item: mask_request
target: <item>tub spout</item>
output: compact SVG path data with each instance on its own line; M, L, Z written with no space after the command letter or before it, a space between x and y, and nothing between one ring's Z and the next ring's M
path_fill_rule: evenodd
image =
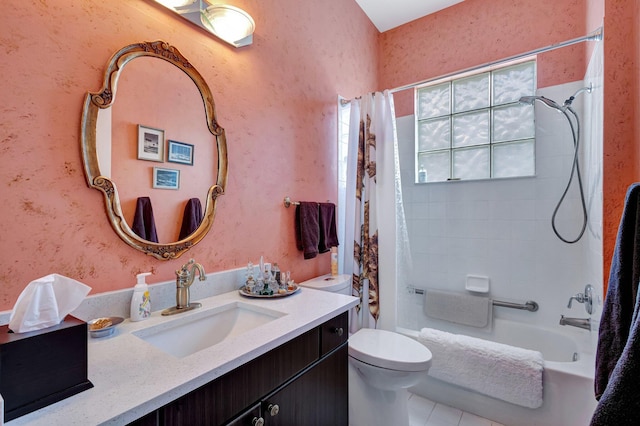
M559 324L564 326L565 325L572 326L588 330L591 330L591 323L590 318L576 318L566 317L562 314L561 316Z

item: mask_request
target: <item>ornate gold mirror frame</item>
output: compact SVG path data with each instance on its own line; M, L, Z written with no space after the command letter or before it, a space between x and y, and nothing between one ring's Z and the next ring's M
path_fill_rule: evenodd
M213 224L217 198L225 192L228 168L225 131L217 122L212 94L206 82L200 74L176 48L163 41L137 43L124 47L112 56L105 71L103 86L100 92L88 92L85 99L81 125L81 146L84 170L88 186L101 191L104 196L106 212L111 225L119 237L133 248L162 260L176 259L204 238ZM101 173L98 162L96 128L99 110L111 107L115 99L118 77L124 66L133 59L144 56L161 59L173 64L185 73L196 85L202 97L204 105L208 129L215 138L217 149L217 157L218 161L216 182L209 188L203 214L203 220L197 229L187 237L179 241L171 243L156 243L143 239L134 233L124 218L117 189L115 182Z

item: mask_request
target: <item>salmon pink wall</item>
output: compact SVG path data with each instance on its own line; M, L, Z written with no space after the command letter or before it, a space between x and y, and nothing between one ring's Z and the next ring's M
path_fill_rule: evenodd
M639 153L640 137L640 8L638 0L605 0L604 5L604 126L603 169L603 248L604 264L603 273L607 282L618 227L622 212L627 187L634 182L640 181Z
M451 7L381 34L379 45L379 75L381 86L385 88L395 88L495 61L584 35L585 31L584 6L583 1L571 0L514 1L510 0L467 0ZM542 87L582 79L585 72L584 47L578 45L542 55L538 65L538 86ZM397 116L412 114L413 106L413 92L409 90L395 94Z
M1 63L2 113L0 121L0 245L3 249L0 265L0 309L10 309L26 284L35 278L55 272L86 282L96 293L133 286L137 272L154 271L149 283L174 279L173 271L193 256L210 272L239 267L262 256L292 271L297 281L330 271L328 254L305 262L294 244L293 209L284 209L282 200L286 194L297 200L335 200L337 195L336 168L336 95L355 97L377 86L376 53L377 31L354 1L340 1L340 7L326 7L325 3L311 0L273 0L232 2L248 11L255 19L257 28L252 47L237 49L225 45L150 0L107 1L99 0L48 0L44 2L2 0L0 46L5 58ZM226 194L219 201L214 227L205 239L180 259L163 262L131 249L114 234L104 212L102 193L86 186L81 162L79 140L81 109L85 93L101 88L102 74L109 57L126 44L163 39L176 47L200 71L213 92L220 124L225 128L228 142L229 178Z

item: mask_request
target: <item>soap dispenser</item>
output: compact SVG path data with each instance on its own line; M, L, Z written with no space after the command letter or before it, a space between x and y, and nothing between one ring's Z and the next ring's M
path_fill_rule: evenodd
M145 273L141 273L137 275L137 284L135 285L133 295L131 300L130 315L130 321L140 321L148 318L151 314L151 305L149 292L145 277L152 274L150 271Z

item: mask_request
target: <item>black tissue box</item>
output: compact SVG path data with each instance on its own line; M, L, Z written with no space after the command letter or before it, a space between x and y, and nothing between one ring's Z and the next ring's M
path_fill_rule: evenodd
M0 393L4 400L4 412L6 422L69 397L92 387L92 383L87 378L88 372L87 323L71 316L67 316L61 324L40 330L24 333L12 333L7 326L0 326Z

